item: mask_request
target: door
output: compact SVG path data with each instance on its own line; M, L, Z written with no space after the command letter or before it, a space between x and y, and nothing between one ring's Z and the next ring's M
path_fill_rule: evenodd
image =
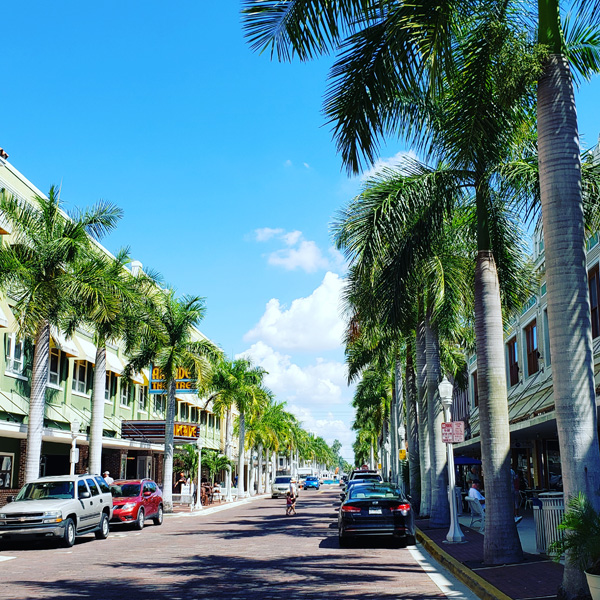
M95 525L94 516L95 512L94 507L94 502L89 489L84 479L79 479L77 482L77 497L81 506L81 510L78 518L77 531L80 532L83 530L91 528Z
M95 481L91 476L85 479L91 494L90 502L91 510L90 526L98 526L100 522L103 506L104 508L104 502L99 489Z

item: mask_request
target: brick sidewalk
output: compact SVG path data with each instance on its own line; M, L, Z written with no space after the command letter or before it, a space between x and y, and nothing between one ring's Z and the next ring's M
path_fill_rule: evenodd
M469 571L480 577L490 584L507 597L516 600L530 600L544 598L544 600L555 600L558 588L562 581L563 566L542 555L524 553L524 562L517 564L487 567L483 563L483 536L477 531L461 526L467 543L461 544L450 544L444 543L448 529L430 529L428 520L417 520L417 527L443 552L449 555L463 565L468 576Z

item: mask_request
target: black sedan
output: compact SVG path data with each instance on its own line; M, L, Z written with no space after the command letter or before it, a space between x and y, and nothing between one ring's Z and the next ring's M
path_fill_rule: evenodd
M393 536L401 546L415 545L415 533L414 516L410 502L396 486L384 483L364 483L350 488L339 510L338 525L340 546L346 546L350 539L360 536Z

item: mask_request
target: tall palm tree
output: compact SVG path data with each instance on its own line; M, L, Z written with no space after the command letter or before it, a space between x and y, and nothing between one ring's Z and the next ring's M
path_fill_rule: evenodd
M58 188L52 186L47 197L36 196L33 203L21 201L2 190L0 194L0 210L5 220L14 226L11 243L0 248L0 285L4 291L16 300L13 310L18 326L18 333L21 338L33 338L35 342L28 423L28 441L25 474L26 482L36 478L39 474L46 389L48 378L51 327L60 328L70 306L80 298L82 292L79 274L82 259L94 252L92 241L114 228L121 215L121 210L107 203L100 203L91 209L68 215L63 211Z
M89 468L92 473L101 473L102 439L106 381L106 347L108 343L125 339L128 350L132 347L135 338L141 333L143 324L147 323L148 305L157 294L156 279L145 274L134 277L126 267L131 261L128 250L123 248L114 258L98 253L86 259L81 266L79 273L79 284L81 291L71 309L71 313L66 320L65 328L68 334L74 333L76 327L83 323L89 330L93 331L96 351L92 397L89 454Z
M177 299L173 290L166 290L159 299L150 318L153 326L145 329L132 352L126 372L139 371L151 365L159 369L164 381L164 387L167 397L167 406L165 428L165 444L163 482L163 495L165 512L172 512L173 463L174 447L174 429L176 410L176 384L177 374L180 368L186 369L197 382L199 389L205 385L212 372L213 364L221 357L221 352L213 343L206 339L198 340L197 328L204 316L205 310L203 299L195 296L184 296Z

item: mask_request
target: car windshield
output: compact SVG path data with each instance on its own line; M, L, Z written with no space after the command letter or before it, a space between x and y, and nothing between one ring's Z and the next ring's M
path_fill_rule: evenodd
M72 481L55 481L51 482L37 482L29 483L24 486L16 497L15 501L30 500L61 499L69 499L74 498L74 486Z
M135 497L139 496L140 492L140 483L125 483L123 484L115 484L111 485L111 493L113 497Z
M390 486L361 485L363 486L353 486L349 495L349 499L383 499L388 498L392 499L400 497L399 490Z
M291 477L276 477L275 482L275 484L289 484L291 481Z

